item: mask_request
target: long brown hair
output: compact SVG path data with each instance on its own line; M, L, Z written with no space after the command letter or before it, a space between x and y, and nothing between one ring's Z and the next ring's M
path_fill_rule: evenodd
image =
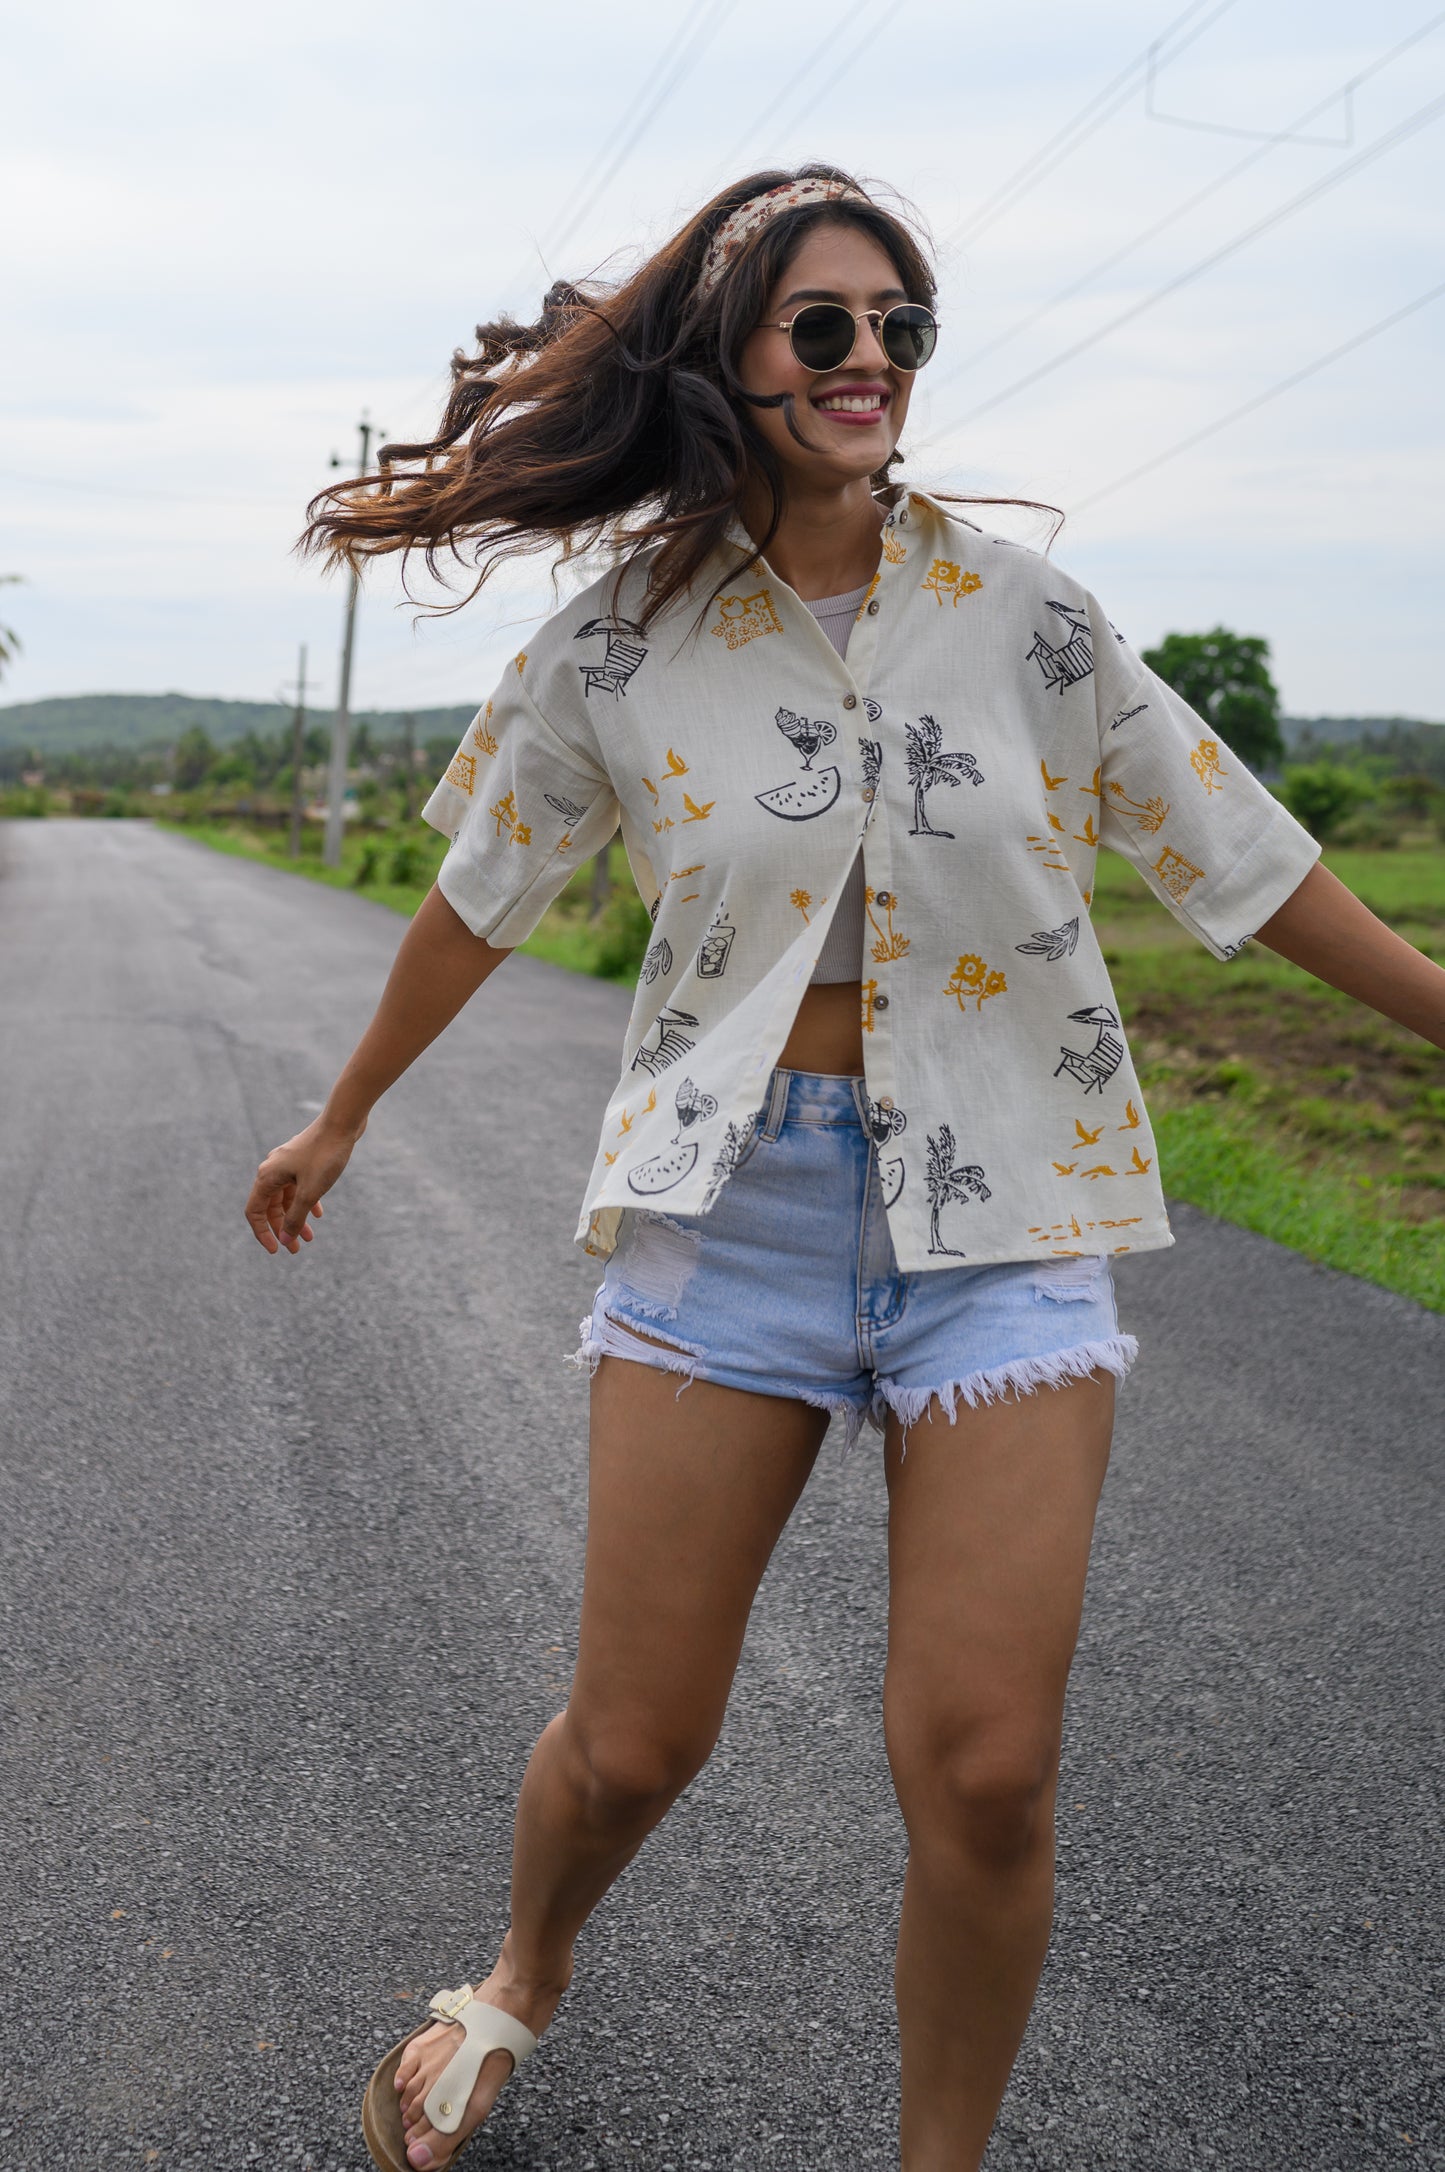
M875 202L845 197L780 211L746 242L711 293L698 296L697 280L712 237L731 212L765 191L805 178L832 181L863 193L859 183L837 167L813 162L797 169L760 171L720 192L633 275L619 283L554 284L532 326L505 316L476 328L477 352L453 354L451 391L437 433L430 441L381 447L379 474L334 484L311 500L299 548L338 563L421 550L429 573L440 581L443 552L477 569L458 610L507 558L551 548L564 559L605 545L622 565L656 544L640 620L645 626L690 588L739 515L748 483L761 478L771 500L770 525L756 547L765 553L783 515L783 466L753 420L752 405L782 406L790 432L802 442L790 395L747 394L737 374L740 354L785 266L810 228L843 222L865 231L887 253L910 300L933 306L937 285L925 249L905 219ZM748 552L719 579L716 594L753 553Z

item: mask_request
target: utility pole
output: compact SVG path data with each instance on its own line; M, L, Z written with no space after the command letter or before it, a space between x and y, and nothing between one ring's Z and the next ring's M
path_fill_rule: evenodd
M303 803L302 772L303 763L307 677L307 649L304 643L300 646L298 674L292 733L292 771L289 855L294 860L300 856Z
M404 784L404 819L409 823L414 817L415 757L415 717L408 712L402 719L403 737Z
M356 610L361 579L354 563L350 571L345 619L339 695L332 728L326 830L323 856L326 865L335 868L341 864L350 731L350 689ZM372 436L380 435L364 410L359 426L360 446L358 477L368 472ZM331 466L343 465L338 455L332 455Z

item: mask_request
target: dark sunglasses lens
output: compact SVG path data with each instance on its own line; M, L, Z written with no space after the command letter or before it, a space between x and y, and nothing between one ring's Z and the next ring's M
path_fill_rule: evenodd
M937 336L937 325L930 311L922 305L905 304L897 306L885 314L880 329L883 349L892 365L906 372L913 372L923 367L933 354Z
M841 367L854 346L856 326L851 314L839 304L817 303L803 308L792 321L790 339L795 358L809 371L822 372Z

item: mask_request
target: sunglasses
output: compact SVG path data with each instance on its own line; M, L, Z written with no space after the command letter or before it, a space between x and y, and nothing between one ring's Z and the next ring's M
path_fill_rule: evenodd
M840 303L820 302L806 305L790 320L760 327L786 331L795 360L810 373L825 373L844 366L856 348L858 323L867 318L890 365L910 375L923 367L935 351L938 323L928 307L911 303L897 304L885 311L869 310L853 314Z

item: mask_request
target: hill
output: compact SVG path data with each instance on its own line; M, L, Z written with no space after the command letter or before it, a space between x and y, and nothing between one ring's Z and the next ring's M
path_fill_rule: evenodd
M266 739L290 727L290 711L278 705L167 693L159 695L103 694L56 698L0 706L0 751L32 747L42 755L108 750L135 752L172 745L183 732L199 725L217 746L230 745L252 732ZM418 741L460 732L474 712L474 705L465 704L412 711ZM377 739L399 736L404 712L397 710L353 711L353 723L365 722ZM308 724L329 728L331 710L308 709Z

